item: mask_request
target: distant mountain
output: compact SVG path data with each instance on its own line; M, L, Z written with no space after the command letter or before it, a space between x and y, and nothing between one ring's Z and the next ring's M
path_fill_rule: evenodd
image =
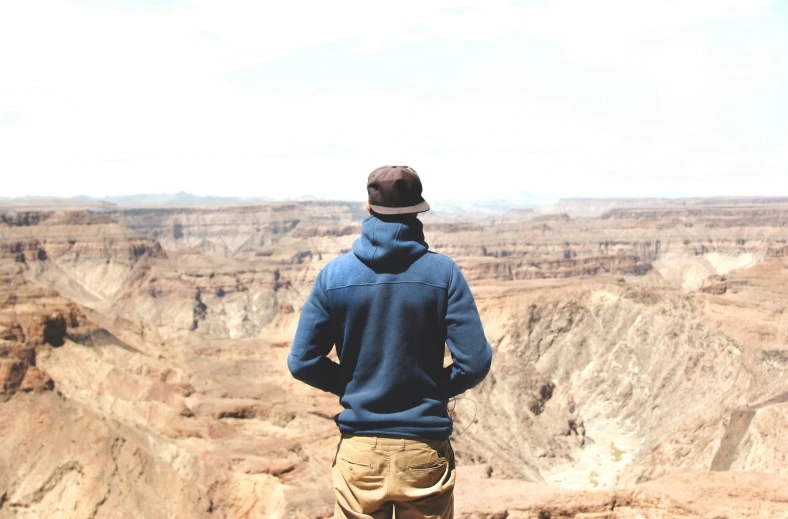
M326 200L312 195L304 195L287 199L262 197L216 196L201 196L182 191L175 193L139 194L119 196L93 197L82 195L69 198L39 197L32 196L11 198L0 197L2 201L16 204L23 203L33 203L37 206L42 206L47 204L59 206L74 204L85 206L92 204L109 204L128 207L153 206L205 206L250 204L282 201L305 202L317 202ZM487 198L475 200L430 200L432 208L430 216L453 220L470 219L486 219L513 209L532 209L544 204L555 202L555 198L547 199L534 196L527 193L513 193L504 198ZM365 200L357 200L362 206Z
M541 196L525 192L513 192L504 196L473 199L435 199L427 197L432 209L425 217L452 220L477 220L495 218L508 212L515 211L505 218L528 219L543 214L565 214L571 217L597 217L613 209L673 205L687 206L716 205L781 204L788 202L788 197L754 197L638 198L564 198ZM287 198L225 196L201 196L182 191L174 193L141 194L101 197L93 197L82 195L69 198L60 198L37 196L15 197L0 197L3 206L26 207L44 207L49 205L59 207L85 207L108 204L128 207L151 206L209 206L265 203L286 201L293 202L309 202L332 201L309 195ZM364 200L355 200L359 205L363 206ZM534 214L524 214L528 210L533 210Z
M184 191L174 193L146 194L139 194L119 196L93 197L83 195L67 198L40 196L30 196L9 198L0 196L0 200L14 202L42 202L51 201L61 205L68 202L74 202L82 204L89 203L98 203L113 204L121 206L183 205L225 205L261 203L275 201L266 197L238 197L204 196L193 195Z
M654 207L661 206L735 206L773 204L783 204L788 203L788 197L775 196L771 197L744 196L740 197L722 196L713 196L710 197L660 198L632 197L610 198L597 197L593 198L561 198L557 202L537 207L536 212L544 214L566 214L572 217L598 217L613 209Z
M269 198L263 197L233 197L211 196L200 196L191 194L183 191L175 193L149 194L128 195L124 196L105 197L100 200L123 206L179 205L228 205L267 202L273 201Z
M498 216L508 211L534 209L546 204L554 203L557 199L553 197L543 197L524 192L515 192L503 197L491 197L474 200L443 200L429 201L435 215L456 220L465 219L485 219Z

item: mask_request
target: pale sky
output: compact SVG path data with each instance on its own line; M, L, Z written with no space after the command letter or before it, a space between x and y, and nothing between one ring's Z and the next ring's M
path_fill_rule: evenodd
M530 193L539 196L635 196L788 195L788 0L663 0L421 1L113 0L10 0L0 3L0 196L95 196L186 191L199 195L337 198L363 201L367 173L382 164L407 164L419 171L427 200L468 199Z

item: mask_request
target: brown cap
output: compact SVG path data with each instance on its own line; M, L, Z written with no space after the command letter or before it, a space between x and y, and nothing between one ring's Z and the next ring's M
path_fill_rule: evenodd
M430 207L422 196L422 184L415 170L407 166L383 166L376 169L369 175L367 185L368 199L371 208L375 213L391 215L415 213L428 211Z

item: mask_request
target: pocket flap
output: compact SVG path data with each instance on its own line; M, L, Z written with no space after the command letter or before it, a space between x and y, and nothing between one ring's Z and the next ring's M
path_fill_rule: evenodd
M439 458L431 461L415 464L408 466L409 470L420 471L428 471L443 467L446 463L446 458Z
M344 456L340 456L340 459L345 462L351 465L363 467L368 468L372 468L371 464L366 462L357 461Z

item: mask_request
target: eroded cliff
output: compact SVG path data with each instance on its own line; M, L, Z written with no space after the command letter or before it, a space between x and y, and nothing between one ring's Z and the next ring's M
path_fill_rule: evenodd
M14 211L0 215L0 409L0 517L322 517L332 513L328 470L336 445L336 399L295 382L286 371L285 359L299 313L316 274L329 259L349 250L363 216L361 204L303 203L237 207ZM425 230L432 249L452 255L469 278L495 355L490 377L452 405L459 435L453 439L460 462L459 516L472 517L664 517L707 517L725 503L729 518L788 512L780 485L784 481L786 452L778 433L787 420L788 321L785 313L788 234L779 204L721 210L629 209L600 218L544 217L532 214L508 220L466 223L425 216ZM727 495L720 503L703 495Z

